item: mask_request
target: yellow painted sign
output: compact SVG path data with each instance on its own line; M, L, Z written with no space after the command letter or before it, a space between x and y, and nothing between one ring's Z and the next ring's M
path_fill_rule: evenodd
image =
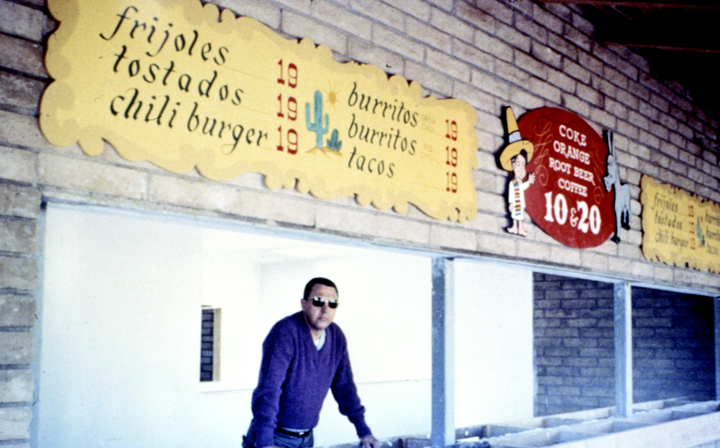
M686 264L693 269L720 272L720 205L711 201L705 201L680 189L667 184L661 184L647 176L643 176L641 182L642 223L643 231L643 254L649 260L658 260L668 264L682 266Z
M476 111L468 103L455 99L441 100L422 96L421 86L396 75L389 78L379 67L334 61L330 50L306 40L286 40L258 22L195 0L160 0L137 2L126 0L48 0L48 7L61 26L48 40L47 69L55 81L47 88L41 104L40 127L50 142L61 147L77 143L89 156L101 153L105 139L125 158L132 161L146 160L172 172L183 173L196 168L208 179L225 180L250 171L264 174L268 188L294 188L325 200L355 194L359 203L405 213L410 202L435 219L473 220L477 212L476 193L471 174L477 163Z

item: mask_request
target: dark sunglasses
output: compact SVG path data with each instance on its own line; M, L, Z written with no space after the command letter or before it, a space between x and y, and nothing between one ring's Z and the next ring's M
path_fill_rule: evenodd
M319 297L312 297L311 300L312 300L312 304L316 307L323 307L326 302L326 299ZM337 308L339 303L338 300L327 300L328 306L333 309Z

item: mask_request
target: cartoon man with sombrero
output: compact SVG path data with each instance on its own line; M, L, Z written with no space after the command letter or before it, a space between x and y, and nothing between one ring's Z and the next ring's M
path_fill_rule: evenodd
M513 172L513 176L510 180L508 192L509 213L514 224L506 230L510 233L526 237L528 232L524 230L523 223L525 204L524 191L535 182L535 173L526 173L526 164L532 159L534 147L532 141L522 140L513 110L509 107L505 110L508 135L508 144L502 151L499 158L501 166L504 170Z

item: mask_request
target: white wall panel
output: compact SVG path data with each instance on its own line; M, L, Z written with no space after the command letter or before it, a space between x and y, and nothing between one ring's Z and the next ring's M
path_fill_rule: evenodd
M455 267L456 279L455 315L456 409L455 424L459 427L533 417L534 376L533 363L532 274L530 270L502 265L458 260Z

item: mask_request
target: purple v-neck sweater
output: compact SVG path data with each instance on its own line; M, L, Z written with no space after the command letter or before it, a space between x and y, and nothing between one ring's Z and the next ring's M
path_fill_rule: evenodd
M332 390L334 398L338 403L341 414L346 415L355 426L359 437L372 434L364 419L364 409L357 394L350 365L345 337L340 328L333 322L326 330L326 342L321 350L317 350L301 311L281 320L274 325L263 344L263 354L258 383L252 397L254 445L259 448L273 445L273 433L276 427L299 429L311 429L317 425L321 408L328 391Z

